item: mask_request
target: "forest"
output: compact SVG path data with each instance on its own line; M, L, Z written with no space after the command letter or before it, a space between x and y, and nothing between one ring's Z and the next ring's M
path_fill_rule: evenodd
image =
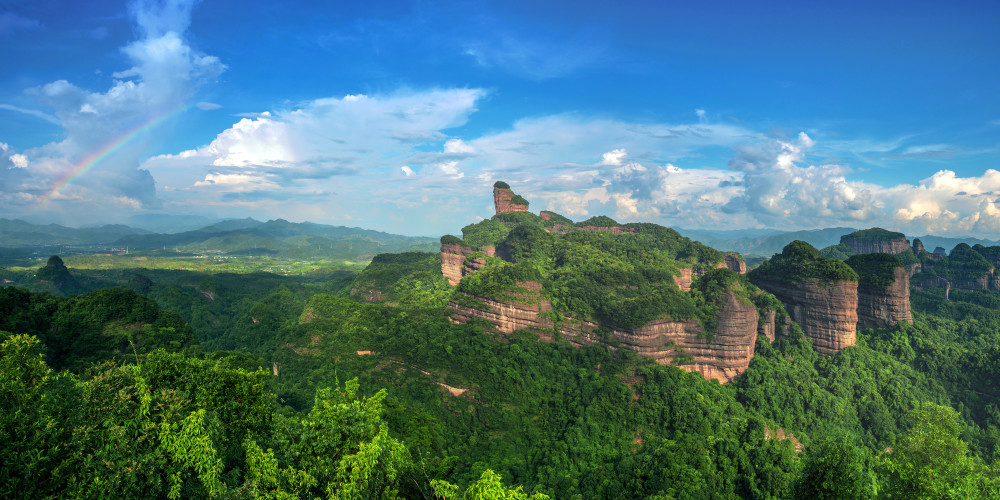
M442 243L478 248L491 244L508 259L473 253L488 265L452 288L441 274L441 254L415 251L377 254L366 267L293 275L128 268L83 273L54 255L32 274L32 282L0 289L0 449L0 495L9 498L600 498L1000 498L1000 291L912 287L913 324L858 329L856 345L826 356L819 355L798 327L772 341L759 336L749 368L728 385L606 345L577 346L559 337L544 343L536 332L495 333L486 322L450 322L446 304L463 293L510 299L523 280L539 280L557 312L623 325L640 325L664 314L708 322L719 291L739 285L749 299L770 299L731 270L711 271L725 254L654 224L620 224L604 216L577 225L629 229L619 234L597 231L546 232L569 219L521 212L503 214L463 229L463 237L442 237ZM901 260L856 256L846 264L797 242L760 267L775 276L858 280L851 267L898 268ZM932 264L933 276L964 279L983 271L991 248L964 245L944 257L916 256ZM681 266L700 270L688 293L682 293L672 279Z

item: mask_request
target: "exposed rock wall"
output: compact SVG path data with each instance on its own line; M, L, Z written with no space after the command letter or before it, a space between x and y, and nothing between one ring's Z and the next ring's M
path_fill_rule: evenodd
M876 328L889 327L893 326L900 322L913 323L910 305L909 276L904 268L896 268L894 272L894 283L884 290L874 287L858 286L858 325L862 327Z
M673 277L675 283L681 290L686 292L690 291L693 279L692 270L691 268L679 268L680 274L681 275Z
M831 283L821 283L816 280L805 280L797 284L792 284L774 281L760 280L757 285L776 296L783 304L794 321L800 325L807 336L812 339L814 348L824 356L855 344L858 318L858 283L853 281L843 281Z
M512 203L511 200L515 194L509 189L494 187L494 198L495 210L497 214L509 212L523 212L528 211L529 206Z
M731 254L726 254L724 258L725 266L739 274L747 274L747 267L745 261L737 255Z
M456 286L462 278L465 257L475 252L475 249L458 244L451 243L449 244L442 244L441 251L441 261L442 273L452 286Z
M844 236L841 242L851 247L855 254L878 253L898 254L910 249L910 245L905 238L877 241L870 241L857 239Z
M584 345L603 342L605 338L616 341L621 347L651 358L662 364L672 363L679 354L685 354L692 357L691 362L680 365L684 370L700 372L707 379L715 378L724 383L746 370L753 355L758 331L758 315L754 306L742 302L730 290L723 299L713 341L709 342L704 338L704 331L697 320L680 321L664 318L649 323L638 329L618 328L605 325L611 334L601 334L599 325L593 322L569 318L556 324L541 314L551 310L551 305L539 295L526 296L524 302L504 302L482 298L477 298L488 306L489 310L464 307L453 301L449 303L453 321L464 323L475 317L482 318L491 323L497 331L508 333L520 329L537 331L543 340L551 340L555 331L563 338L577 345ZM525 287L541 289L536 283L522 283Z

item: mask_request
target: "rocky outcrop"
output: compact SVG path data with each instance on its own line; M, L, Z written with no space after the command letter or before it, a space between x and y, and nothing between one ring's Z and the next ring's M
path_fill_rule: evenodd
M740 274L746 274L747 268L745 261L738 255L730 253L726 253L724 257L724 262L727 267L732 270Z
M805 279L795 284L783 282L759 279L755 284L776 296L784 305L793 320L801 326L806 336L812 339L814 348L824 356L855 344L858 318L858 283L854 281L823 282L813 279Z
M686 361L679 365L682 369L699 372L707 379L718 379L722 384L746 370L753 355L758 331L758 315L754 306L743 302L730 290L724 295L719 306L719 315L713 339L709 341L700 323L695 320L679 321L666 317L651 322L638 329L622 328L571 318L553 322L545 313L552 311L550 303L539 295L540 285L532 282L518 283L529 292L517 301L500 301L479 297L475 297L485 308L463 306L454 300L448 303L452 321L464 323L474 318L482 318L489 322L497 331L507 333L522 329L534 331L544 340L551 341L556 334L577 345L600 343L611 343L653 359L662 364L669 364L679 360Z
M921 240L915 237L912 244L912 250L915 255L920 256L923 251L924 253L925 248Z
M511 212L527 212L529 207L527 203L518 203L522 198L514 194L511 189L495 185L494 188L494 201L496 214Z
M886 288L882 289L876 286L859 285L858 292L858 325L862 327L875 328L891 327L901 322L913 323L910 305L909 276L905 269L901 267L894 268L893 283Z
M441 249L441 262L442 274L452 286L456 286L462 278L465 258L475 252L474 248L455 243L443 243Z
M680 276L673 276L674 281L677 286L683 291L688 292L690 291L693 278L692 268L679 268Z
M885 240L865 240L851 237L851 235L846 235L842 237L841 243L848 245L852 249L854 254L882 253L893 254L898 254L910 249L910 245L904 237Z

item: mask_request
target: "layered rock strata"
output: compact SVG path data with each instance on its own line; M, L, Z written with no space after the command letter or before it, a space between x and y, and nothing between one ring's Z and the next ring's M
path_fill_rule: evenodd
M806 336L812 339L814 348L824 356L855 344L858 318L858 283L854 281L841 281L830 283L813 280L804 280L796 284L766 280L760 280L757 285L776 296L784 305L793 320L801 326Z
M442 244L441 251L441 262L442 274L452 286L456 286L462 278L465 258L475 252L474 248L455 243Z
M739 274L747 274L747 267L745 262L742 258L737 255L733 254L725 254L724 259L725 266Z
M707 341L702 327L697 320L680 321L665 317L651 322L638 329L623 328L570 318L554 323L545 313L552 311L551 304L537 293L541 286L536 283L518 283L529 292L517 301L501 301L477 297L488 309L481 309L463 306L454 301L448 304L452 320L463 324L474 318L486 319L497 331L508 333L517 330L529 330L537 332L543 340L551 341L555 334L577 345L609 342L651 358L662 364L672 363L680 355L691 356L690 361L680 365L683 370L700 372L706 379L718 379L722 384L746 370L753 355L758 331L758 315L753 305L742 302L732 291L728 291L721 301L718 320L712 342Z
M895 255L910 249L910 243L904 238L899 238L887 240L866 240L850 237L850 235L844 235L841 242L852 248L854 254L881 253L885 253Z
M525 212L529 209L528 205L515 203L511 202L515 195L511 189L498 187L494 186L494 201L496 214L499 214L509 212Z
M893 283L887 289L861 285L858 289L858 325L862 327L877 328L890 327L902 322L913 323L910 305L909 275L904 268L898 267L894 269Z

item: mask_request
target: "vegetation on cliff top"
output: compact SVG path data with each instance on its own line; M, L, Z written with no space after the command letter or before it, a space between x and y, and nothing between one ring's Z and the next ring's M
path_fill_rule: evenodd
M900 240L905 240L905 236L903 233L890 231L877 227L856 231L841 237L841 244L848 240L855 240L869 242Z
M529 206L529 202L525 198L517 194L515 194L511 197L510 202L513 205L518 205L522 206L527 207Z
M493 184L494 188L505 189L510 189L510 185L505 182L501 181L497 181Z
M858 281L858 276L853 269L842 261L821 256L813 246L801 240L796 240L785 247L781 253L774 256L750 272L751 281L766 280L796 284L806 280L816 280L826 283L831 283L841 281Z
M895 269L904 267L902 261L894 255L882 253L871 253L852 256L845 261L859 276L859 286L870 289L885 290L895 282Z

